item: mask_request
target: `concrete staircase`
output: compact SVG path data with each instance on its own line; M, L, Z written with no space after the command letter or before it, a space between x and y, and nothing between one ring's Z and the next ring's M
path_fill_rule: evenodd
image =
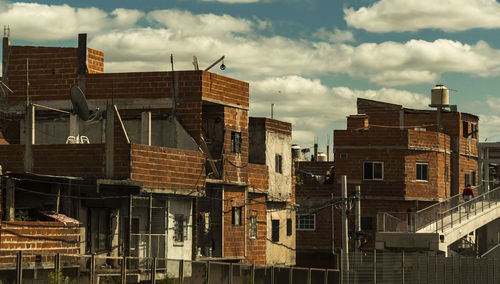
M419 211L412 213L392 213L384 212L378 214L378 230L376 238L376 245L377 249L415 249L438 250L447 253L449 246L469 233L487 224L500 217L500 187L484 193L469 201L465 202L460 200L460 195L454 196L444 201Z

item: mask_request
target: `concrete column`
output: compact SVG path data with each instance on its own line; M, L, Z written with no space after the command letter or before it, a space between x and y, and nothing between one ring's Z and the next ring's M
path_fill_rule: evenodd
M33 172L33 163L34 165L33 158L32 145L35 144L35 108L33 105L29 105L26 109L24 125L25 131L25 136L24 143L25 141L24 164L24 172Z
M9 221L14 221L15 201L15 182L12 178L7 178L6 183L6 189L5 212L6 220Z
M106 144L105 148L106 160L106 177L111 179L114 175L114 109L112 104L108 102L107 106L106 115Z
M141 144L147 145L151 145L151 112L142 112L141 117Z
M111 230L110 228L111 236L111 256L116 257L120 256L119 255L119 242L120 214L120 210L117 208L112 210L111 215L111 225L110 223Z
M346 276L348 276L349 270L349 254L348 231L348 221L347 217L346 208L348 204L347 199L347 176L343 175L342 177L341 175L341 197L343 201L342 202L343 206L342 207L342 249L344 253L343 258L345 262L345 266L344 266L346 274Z
M69 134L70 136L74 136L76 138L79 134L79 119L78 115L74 114L70 114L70 123Z
M8 72L7 74L8 68L7 70L10 47L10 37L3 37L3 43L2 70L2 81L6 84L8 84Z
M356 233L356 246L355 251L358 252L360 251L361 242L357 233L361 232L361 213L360 190L360 186L356 186L356 199L356 217L355 221Z

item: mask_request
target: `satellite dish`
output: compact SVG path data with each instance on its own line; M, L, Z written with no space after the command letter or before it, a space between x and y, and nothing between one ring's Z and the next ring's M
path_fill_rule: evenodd
M72 104L73 108L73 112L77 114L82 120L87 121L89 118L90 114L88 106L87 101L83 92L78 86L74 85L73 85L70 90L70 97Z

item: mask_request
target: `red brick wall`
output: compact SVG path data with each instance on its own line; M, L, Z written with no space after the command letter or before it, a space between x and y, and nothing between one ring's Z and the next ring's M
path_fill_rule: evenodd
M247 168L248 162L248 111L231 107L224 107L224 118L226 133L225 131L224 160L223 170L224 169L223 177L225 181L248 183L248 172ZM242 143L241 146L241 153L232 153L231 148L231 131L241 132Z
M53 222L3 221L0 227L0 250L12 250L16 251L20 250L27 252L25 261L30 262L35 262L34 254L28 254L28 252L44 252L70 254L78 254L80 249L80 242L79 244L80 233L78 224L66 224L58 222ZM0 263L15 263L15 252L13 253L2 253L0 256ZM53 259L46 255L42 255L42 262L53 262Z
M203 81L201 90L203 95L203 99L216 101L222 104L231 104L240 106L244 108L249 108L249 83L212 73L203 71L196 71L202 73L202 81Z
M185 128L190 135L199 143L200 139L202 124L202 101L187 101L185 102L181 102L177 104L177 114L179 118L181 123Z
M34 172L39 173L61 175L68 175L88 177L100 177L104 176L105 162L105 144L62 144L60 145L33 145ZM23 161L21 157L21 162Z
M203 153L184 150L170 148L131 144L131 154L130 177L132 180L142 182L145 186L174 189L198 190L203 187L204 175L204 167L205 159Z
M291 123L273 119L261 117L251 117L250 119L249 117L250 123L250 124L261 125L265 125L265 130L267 131L279 133L284 134L290 136L292 135L292 127Z
M116 111L112 110L114 113L114 178L130 178L130 162L131 148L128 142Z
M235 257L244 257L244 245L246 220L245 216L242 216L242 226L232 226L232 206L236 207L241 206L243 215L245 202L245 192L243 187L229 186L224 186L223 205L223 240L224 238L223 247L223 256L228 258Z
M97 73L103 73L104 71L104 54L102 51L94 50L96 49L87 48L87 65L88 71L90 74Z
M342 130L334 130L334 147L341 146L386 146L407 145L408 141L408 132L404 131L384 129L371 129L366 131Z
M24 46L10 46L10 57L8 63L8 79L9 87L15 92L8 95L10 101L26 101L26 70L27 64L26 59L29 58L29 94L32 100L59 99L69 99L69 88L77 82L77 48L46 47Z
M2 169L4 173L12 172L17 173L24 171L24 164L23 160L24 154L24 145L0 145L0 162L3 168Z
M400 120L399 122L400 115L399 111L402 110L402 106L362 99L358 98L357 101L357 106L358 114L364 114L368 115L369 123L371 128L377 125L382 126L399 126Z
M369 125L369 121L367 117L353 116L349 116L347 119L347 129L352 130L360 130L367 129L367 128Z
M267 234L266 207L266 199L265 195L259 194L251 194L251 192L248 196L247 216L246 220L247 232L247 254L246 263L250 264L261 265L266 265L266 238ZM257 238L253 239L250 239L250 216L257 216Z
M248 166L248 177L249 187L252 189L256 189L262 191L268 191L269 181L268 169L267 165L249 163Z

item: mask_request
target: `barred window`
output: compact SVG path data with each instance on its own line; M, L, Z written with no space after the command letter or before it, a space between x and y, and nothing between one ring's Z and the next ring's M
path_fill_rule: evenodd
M257 237L257 216L251 216L250 219L250 238L252 239L256 239Z
M312 231L315 230L315 214L297 214L296 217L296 230L304 231L308 230Z

